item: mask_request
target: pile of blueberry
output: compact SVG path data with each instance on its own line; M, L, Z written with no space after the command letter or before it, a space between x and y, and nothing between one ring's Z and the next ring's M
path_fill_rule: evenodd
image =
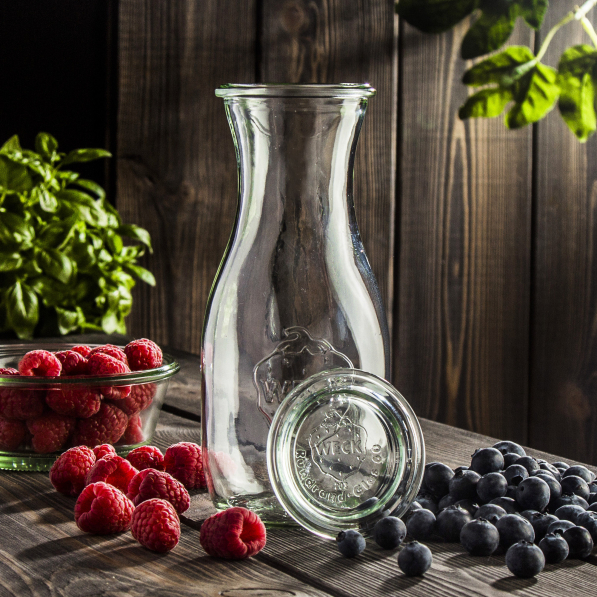
M407 535L414 540L404 545L398 556L398 564L406 575L421 575L430 568L432 558L429 549L418 542L437 536L448 542L459 542L472 556L488 556L494 553L505 553L506 565L514 575L525 578L534 576L543 570L545 563L559 563L568 558L584 559L590 555L597 540L597 476L582 465L570 466L563 462L550 463L526 455L524 449L516 443L501 440L492 447L478 449L473 455L470 466L461 466L454 470L439 461L426 464L420 493L405 516L406 523L395 517L382 518L374 528L373 538L383 549L399 548ZM339 534L337 539L340 552L349 557L357 555L365 548L365 539L355 531L347 531Z

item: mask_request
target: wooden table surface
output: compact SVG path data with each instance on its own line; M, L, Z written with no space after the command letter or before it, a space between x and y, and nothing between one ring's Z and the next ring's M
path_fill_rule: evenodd
M597 558L594 554L587 561L571 560L557 566L549 565L537 578L525 580L513 577L505 566L503 555L480 558L469 557L458 544L428 542L433 554L433 565L423 578L407 578L398 569L395 551L383 551L370 541L365 552L353 560L341 557L333 542L322 540L299 528L268 529L267 546L256 556L246 561L227 561L208 557L199 544L200 522L214 512L207 494L194 492L191 507L181 518L182 533L179 545L169 554L156 554L140 546L129 533L112 536L96 536L82 533L74 523L73 511L75 500L54 492L46 473L8 472L3 470L0 474L0 596L36 597L57 596L90 597L98 595L119 597L166 596L284 597L299 596L373 597L379 595L430 596L502 596L506 594L542 597L560 595L580 597L597 595ZM199 406L199 359L195 356L177 352L183 369L171 384L153 443L163 449L177 441L200 441ZM439 460L453 467L468 463L474 448L491 444L496 440L422 419L428 461ZM554 462L558 458L531 450L531 454Z

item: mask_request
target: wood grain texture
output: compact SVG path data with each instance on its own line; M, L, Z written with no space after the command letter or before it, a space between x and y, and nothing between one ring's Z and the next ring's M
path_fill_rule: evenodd
M125 220L137 223L150 231L156 251L143 262L156 276L157 288L139 284L134 291L135 307L129 321L129 332L134 335L150 337L157 342L199 353L202 322L208 294L233 224L237 192L235 156L222 101L214 97L214 89L225 82L251 82L254 76L255 8L253 0L174 0L167 2L151 0L121 0L119 35L119 99L118 122L117 206Z
M597 464L597 259L597 140L594 136L584 145L580 144L565 125L556 108L537 128L536 152L534 158L537 182L534 199L536 215L535 238L535 260L533 272L531 400L530 405L530 440L534 445ZM556 67L563 51L569 46L580 43L590 43L579 24L573 23L551 43L543 62ZM547 31L560 18L563 8L552 6L542 31ZM597 18L593 11L588 15L596 26Z
M464 22L449 33L438 36L426 36L404 23L401 29L400 139L398 172L400 193L399 265L397 269L394 346L394 382L414 406L419 415L469 429L525 442L527 434L528 355L531 227L531 130L506 131L501 119L463 122L458 119L458 107L465 101L467 92L460 79L467 65L460 58L460 43L469 23ZM511 41L515 43L530 43L528 29L518 28Z
M394 0L361 0L348 2L341 0L262 0L260 80L264 82L313 83L370 82L377 90L377 95L370 100L357 151L354 193L357 217L366 252L379 285L388 316L392 314L394 237L395 135L396 110L395 93L397 56L394 32Z

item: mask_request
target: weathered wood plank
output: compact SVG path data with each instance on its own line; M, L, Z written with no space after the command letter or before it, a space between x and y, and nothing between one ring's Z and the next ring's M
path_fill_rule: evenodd
M142 261L156 275L157 287L153 289L141 283L134 290L135 305L129 321L130 334L150 337L157 342L199 353L202 322L209 290L232 227L236 206L237 189L235 156L222 102L214 97L214 88L225 82L251 82L254 76L255 20L255 1L215 0L175 0L168 2L122 0L120 4L119 63L120 70L118 124L117 205L125 220L137 223L150 231L156 251Z
M396 109L396 46L394 32L394 0L364 0L360 2L346 2L342 0L263 0L261 31L261 56L259 77L264 82L313 83L370 82L379 92L370 102L359 144L355 166L354 196L359 226L367 254L381 290L387 313L391 317L393 294L394 234L396 147L395 135Z
M404 24L401 29L399 147L400 224L396 289L394 351L394 381L421 416L493 435L525 441L527 433L528 356L531 224L531 130L506 131L500 119L460 122L457 112L467 93L459 79L467 66L459 57L460 44L467 27L466 21L447 34L429 37ZM512 38L513 43L530 43L528 30L519 29Z
M537 182L534 200L536 215L535 238L535 264L533 272L531 399L530 404L530 442L539 447L597 464L597 340L595 323L597 315L597 210L597 138L583 145L578 142L562 121L556 109L547 119L538 125L536 149L534 158ZM564 49L577 43L589 43L579 23L566 27L566 32L554 38L544 59L547 64L556 66ZM552 5L542 30L547 31L562 15L565 7ZM595 25L597 21L594 11L588 15Z

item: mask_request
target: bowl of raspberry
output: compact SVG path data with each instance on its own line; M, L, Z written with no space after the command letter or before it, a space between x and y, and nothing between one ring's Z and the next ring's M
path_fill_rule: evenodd
M77 345L64 343L44 345L22 344L0 347L0 469L48 471L60 453L74 446L84 445L92 448L104 444L112 444L118 454L126 455L129 451L152 440L170 379L181 368L174 358L166 354L151 340L139 338L124 346L108 344Z

